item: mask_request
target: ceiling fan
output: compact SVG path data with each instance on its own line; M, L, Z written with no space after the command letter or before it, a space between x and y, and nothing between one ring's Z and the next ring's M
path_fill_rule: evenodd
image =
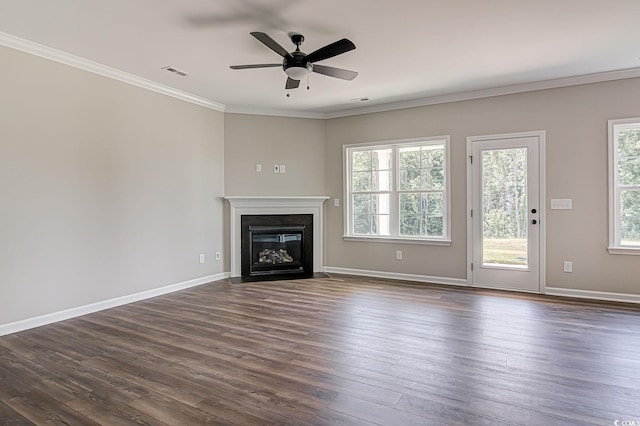
M296 45L296 50L292 52L287 52L286 49L279 44L268 35L262 32L251 32L251 35L275 52L284 58L282 63L241 65L234 65L229 68L234 69L246 69L259 68L282 67L288 77L285 85L285 89L294 89L299 87L300 80L306 76L311 72L315 72L321 74L345 80L352 80L357 76L357 72L334 67L316 64L316 62L324 60L347 52L356 48L354 44L349 40L344 38L321 48L309 54L300 51L300 46L304 41L304 36L297 33L290 33L291 42Z

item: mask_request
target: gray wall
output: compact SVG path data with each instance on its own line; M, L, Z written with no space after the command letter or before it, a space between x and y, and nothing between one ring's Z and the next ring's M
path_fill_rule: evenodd
M607 251L608 231L607 119L640 116L640 79L623 80L459 102L328 120L327 125L327 188L331 197L343 197L342 166L342 144L451 134L452 211L452 245L448 247L343 241L342 209L329 208L327 215L327 255L325 263L329 266L378 271L397 272L449 278L466 278L466 136L542 130L546 130L546 177L547 207L549 198L573 198L573 211L547 210L547 287L640 294L639 256L609 255ZM562 273L563 260L573 260L573 274ZM403 250L404 260L395 261L395 250Z
M234 196L251 195L324 195L326 191L325 184L325 120L236 114L227 113L225 117L225 194ZM273 166L277 164L286 164L285 174L273 174ZM262 173L256 173L256 163L262 164Z
M547 131L547 207L549 198L573 198L573 211L547 211L547 286L588 290L640 294L639 257L607 254L607 119L640 116L640 78L548 90L328 120L225 114L0 46L3 74L0 90L0 325L228 271L228 207L220 198L224 195L325 195L342 199L342 144L451 134L452 200L452 245L448 247L342 241L342 208L326 202L326 266L463 279L466 275L466 136L537 130ZM574 261L574 273L562 273L562 260ZM286 174L273 174L273 164L286 164ZM403 261L395 261L396 249L405 252ZM206 253L207 263L198 264L198 254ZM222 251L223 261L215 262L214 252ZM255 163L263 164L263 173L255 173Z
M224 170L224 114L11 49L0 47L2 68L0 114L0 325L223 272L222 263L214 261L214 252L222 250ZM206 253L207 263L199 264L199 253Z

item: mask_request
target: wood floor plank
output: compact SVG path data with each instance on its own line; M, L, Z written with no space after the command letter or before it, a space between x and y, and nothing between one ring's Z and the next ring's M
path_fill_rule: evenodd
M128 405L107 397L97 392L92 392L85 395L81 395L66 404L75 411L101 424L136 425L161 426L166 424L135 409L129 404L137 400L131 400Z
M472 289L362 277L337 275L327 278L234 284L224 280L0 338L0 424L128 424L171 425L194 424L256 425L273 424L312 425L466 425L613 424L614 420L637 420L640 403L640 307L480 289Z
M564 412L557 416L540 411L531 410L501 402L491 401L478 398L472 398L469 405L469 410L474 413L490 418L496 421L501 421L511 424L515 424L536 426L540 425L559 426L585 426L597 424L597 423L586 422L583 418L576 418L575 414L567 417L563 415Z
M426 424L437 424L438 419L433 419L388 407L346 395L339 395L329 406L330 409L368 421L384 425L424 426Z
M408 395L404 395L396 407L399 410L424 417L433 421L445 423L451 425L455 424L462 425L483 425L492 426L501 424L506 425L507 423L497 419L483 416L475 412L471 413L468 409L468 404L463 407L453 407L448 404L442 404L430 398L424 398Z
M25 394L14 398L5 403L26 418L37 424L50 424L73 425L78 424L91 426L100 424L75 411L65 404L63 404L46 394L36 389Z
M33 425L36 424L32 422L1 401L0 402L0 425L7 426L24 426Z

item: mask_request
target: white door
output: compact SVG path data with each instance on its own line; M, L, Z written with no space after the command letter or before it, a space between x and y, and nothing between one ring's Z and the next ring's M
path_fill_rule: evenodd
M470 167L469 198L471 202L470 220L471 230L470 235L471 259L470 272L472 285L530 292L541 292L541 229L542 209L540 193L540 153L543 147L543 133L525 134L467 138L470 155Z

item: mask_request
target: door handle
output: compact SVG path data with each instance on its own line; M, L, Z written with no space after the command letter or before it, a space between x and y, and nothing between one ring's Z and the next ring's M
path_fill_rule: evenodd
M534 219L530 222L534 225L537 224L537 220L535 219Z

